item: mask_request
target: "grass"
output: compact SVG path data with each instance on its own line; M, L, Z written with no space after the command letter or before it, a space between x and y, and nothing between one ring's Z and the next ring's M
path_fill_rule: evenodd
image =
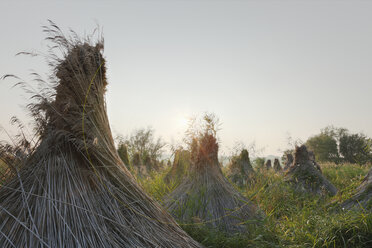
M172 181L168 184L165 183L164 179L169 171L171 169L169 168L165 171L163 171L159 173L157 173L153 171L150 173L149 177L143 178L137 178L137 180L147 193L157 200L159 202L161 202L164 196L173 191L179 183L179 182Z
M338 207L339 203L350 197L366 175L370 167L351 164L334 165L336 164L326 164L322 165L323 174L340 190L335 197L323 197L302 193L295 192L288 184L283 181L283 176L272 172L257 173L254 185L249 185L245 188L237 188L244 194L257 204L267 214L263 224L247 226L247 232L242 234L229 235L209 229L202 225L188 226L181 226L195 239L207 247L372 247L372 216L371 212L363 211L356 212L343 210ZM157 199L161 198L170 191L172 186L168 186L161 180L162 174L159 174L142 183L146 191Z
M351 197L355 190L360 184L363 179L369 170L369 166L362 166L355 164L350 164L336 165L332 163L322 165L323 174L338 188L340 192L336 195L337 200L342 201L340 200L345 200Z

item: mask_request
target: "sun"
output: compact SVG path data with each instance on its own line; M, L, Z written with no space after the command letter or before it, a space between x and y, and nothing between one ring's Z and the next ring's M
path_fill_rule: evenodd
M181 128L186 129L187 125L188 127L188 122L189 120L185 115L183 116L179 116L178 119L178 123Z
M176 124L177 122L178 129L185 130L186 130L189 122L189 119L186 114L178 114L176 118Z

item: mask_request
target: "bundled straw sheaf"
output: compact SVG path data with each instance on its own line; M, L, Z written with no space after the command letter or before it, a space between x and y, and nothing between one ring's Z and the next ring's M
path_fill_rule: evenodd
M342 207L346 209L363 209L372 212L372 169L370 169L368 173L363 180L363 181L356 190L356 193L349 199L342 203Z
M269 159L265 162L265 166L264 166L266 170L270 170L272 167L271 160Z
M103 42L97 42L94 46L89 39L81 40L75 36L71 39L67 39L53 22L50 28L46 29L53 46L63 52L62 58L54 60L53 67L56 83L54 87L55 94L48 99L42 98L38 103L29 106L41 124L38 144L21 164L10 179L0 187L0 247L201 247L198 243L191 239L160 206L143 192L122 162L116 151L108 120L104 95L107 85L105 60L102 55Z
M305 145L295 148L294 156L294 160L292 164L289 168L285 176L285 180L289 182L293 185L295 189L300 191L307 192L315 194L324 195L328 194L333 195L337 194L337 188L329 181L325 178L318 166L312 158L307 149Z
M285 156L285 160L284 165L285 163L284 170L287 171L293 163L293 155L290 153L286 153Z
M275 158L274 161L273 167L276 172L281 172L282 171L282 167L281 166L278 158Z
M248 151L244 148L240 153L239 155L233 156L229 165L228 166L227 177L234 183L241 187L242 186L249 184L253 179L253 177L255 173L252 166L250 162L249 155Z
M181 148L177 150L176 149L174 156L174 158L172 166L170 170L166 175L164 179L166 183L170 183L172 182L176 184L185 176L186 176L189 170L190 166L190 152Z
M175 218L179 220L183 223L191 223L202 224L228 232L245 231L244 223L248 222L255 223L261 218L261 214L258 208L236 190L223 175L218 160L218 144L216 138L212 134L205 132L194 144L192 152L192 163L188 177L171 193L167 196L164 202L167 208Z

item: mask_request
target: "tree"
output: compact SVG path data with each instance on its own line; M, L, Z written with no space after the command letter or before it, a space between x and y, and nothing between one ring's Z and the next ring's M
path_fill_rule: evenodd
M339 160L339 156L338 151L337 142L335 138L327 134L323 133L311 137L307 140L306 145L309 149L310 150L314 152L315 158L317 161L324 162L338 162Z
M326 127L322 129L321 130L321 134L324 134L334 138L337 142L338 145L340 140L340 139L343 135L348 133L349 132L348 129L344 128L340 127L342 128L333 127L335 126L331 125Z
M327 135L335 139L337 144L338 153L340 156L340 140L342 136L349 133L349 131L347 128L339 127L335 127L332 125L330 125L322 129L321 130L321 134Z
M363 134L350 134L346 133L341 136L340 141L339 150L340 148L340 153L342 156L345 162L353 163L364 164L370 161L372 161L371 146L371 139L367 137Z
M150 163L144 165L152 167L157 167L161 160L164 148L166 144L161 138L155 139L154 134L154 130L150 128L143 128L134 131L129 137L123 138L119 138L121 139L120 143L125 145L127 147L127 151L129 155L130 161L138 163ZM140 164L135 164L131 163L134 165L138 165Z

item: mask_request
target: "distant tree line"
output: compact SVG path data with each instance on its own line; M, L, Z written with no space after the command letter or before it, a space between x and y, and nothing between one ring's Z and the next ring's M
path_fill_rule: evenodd
M346 128L337 128L333 126L329 126L321 130L320 134L315 135L309 138L305 143L309 150L313 151L315 156L316 160L320 162L326 162L343 163L341 162L351 163L364 164L372 162L372 149L371 151L372 140L363 133L353 133L349 132Z
M372 139L361 133L351 133L347 128L337 128L333 126L329 126L320 130L319 134L309 137L305 144L309 150L313 151L315 158L318 162L351 163L361 164L372 163ZM149 128L143 128L134 131L128 136L119 138L118 151L119 156L127 167L144 165L149 169L159 169L164 166L165 161L161 160L166 144L161 138L155 138L153 129ZM262 167L266 159L258 157L254 162L254 167ZM287 150L283 153L291 153L291 150ZM191 146L191 140L189 145Z

